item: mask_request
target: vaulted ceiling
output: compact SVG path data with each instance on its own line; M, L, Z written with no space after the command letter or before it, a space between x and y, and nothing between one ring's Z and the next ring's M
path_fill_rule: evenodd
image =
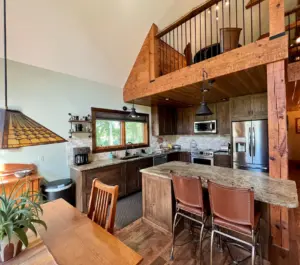
M31 65L111 85L122 88L128 76L133 64L152 23L158 24L161 28L167 25L200 3L202 1L190 0L115 0L111 1L87 0L53 0L49 1L33 0L16 0L7 2L8 52L9 59ZM0 47L0 56L3 57L2 41ZM3 36L1 18L0 27L0 36Z

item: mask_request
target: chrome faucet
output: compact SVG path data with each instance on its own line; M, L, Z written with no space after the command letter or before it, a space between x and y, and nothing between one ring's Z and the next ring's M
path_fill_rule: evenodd
M130 155L130 153L128 151L128 146L130 143L131 147L133 147L133 143L132 142L128 142L126 145L125 153L125 157Z

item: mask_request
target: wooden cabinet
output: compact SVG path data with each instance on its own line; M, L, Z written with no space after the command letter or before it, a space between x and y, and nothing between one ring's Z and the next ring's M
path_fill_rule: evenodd
M126 195L140 190L142 186L142 176L139 170L149 167L153 166L153 159L151 158L146 158L140 160L129 162L126 163Z
M191 135L193 134L193 130L195 117L195 109L191 107L187 108L178 108L177 111L177 134L180 135Z
M265 93L261 94L252 95L251 101L252 113L252 118L253 120L262 119L267 119L268 117L268 105L267 94Z
M232 165L231 159L231 155L223 154L214 154L214 166L226 167L230 168L232 167L231 163Z
M177 120L176 113L176 109L171 107L163 106L152 106L151 108L152 128L152 133L154 136L163 135L175 135L177 132L177 127L176 118Z
M175 161L179 161L179 152L173 152L175 153L171 153L167 155L167 158L168 162Z
M189 162L190 164L191 160L191 153L189 152L180 152L179 155L179 161L185 162Z
M201 121L216 120L217 118L216 112L217 112L216 104L214 103L210 103L212 104L208 104L209 109L213 112L213 114L208 116L195 116L195 121ZM197 110L199 106L198 105L196 109L195 110L195 114Z
M217 103L217 128L218 134L223 135L231 134L230 133L230 113L229 102L227 101L228 102L223 102Z
M263 93L261 94L250 95L246 96L233 98L230 99L230 105L231 117L232 121L249 120L266 119L269 117L268 116L267 94Z
M232 121L247 120L251 117L251 96L245 96L241 97L231 98L230 101L231 119Z
M140 172L141 169L153 166L153 158L145 158L139 160L133 161L129 161L125 163L84 171L81 172L74 169L71 169L70 173L72 178L76 184L76 206L81 212L87 213L89 201L92 185L93 180L96 178L102 182L108 185L119 185L119 197L121 197L136 191L141 190L142 184L142 176Z

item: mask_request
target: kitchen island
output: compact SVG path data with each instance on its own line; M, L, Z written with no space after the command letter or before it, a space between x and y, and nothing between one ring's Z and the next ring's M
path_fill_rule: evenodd
M151 224L167 233L172 233L172 224L175 213L175 200L172 188L172 183L170 173L172 171L180 175L190 177L197 176L201 177L203 187L207 188L207 180L223 185L231 187L244 188L253 188L256 202L261 202L262 221L261 226L262 227L265 249L268 249L270 237L269 212L269 204L283 207L294 208L298 208L298 197L295 182L290 180L277 179L269 177L266 173L227 168L174 161L153 167L147 168L141 170L142 176L143 204L143 220Z

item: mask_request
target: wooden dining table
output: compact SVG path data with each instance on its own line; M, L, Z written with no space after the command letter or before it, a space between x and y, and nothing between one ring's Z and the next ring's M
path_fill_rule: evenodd
M44 212L42 218L46 223L49 229L45 230L40 226L37 231L58 265L87 265L91 264L108 265L134 265L138 264L142 261L142 257L137 253L123 243L113 235L109 233L104 229L92 221L72 206L62 199L59 199L42 205Z

